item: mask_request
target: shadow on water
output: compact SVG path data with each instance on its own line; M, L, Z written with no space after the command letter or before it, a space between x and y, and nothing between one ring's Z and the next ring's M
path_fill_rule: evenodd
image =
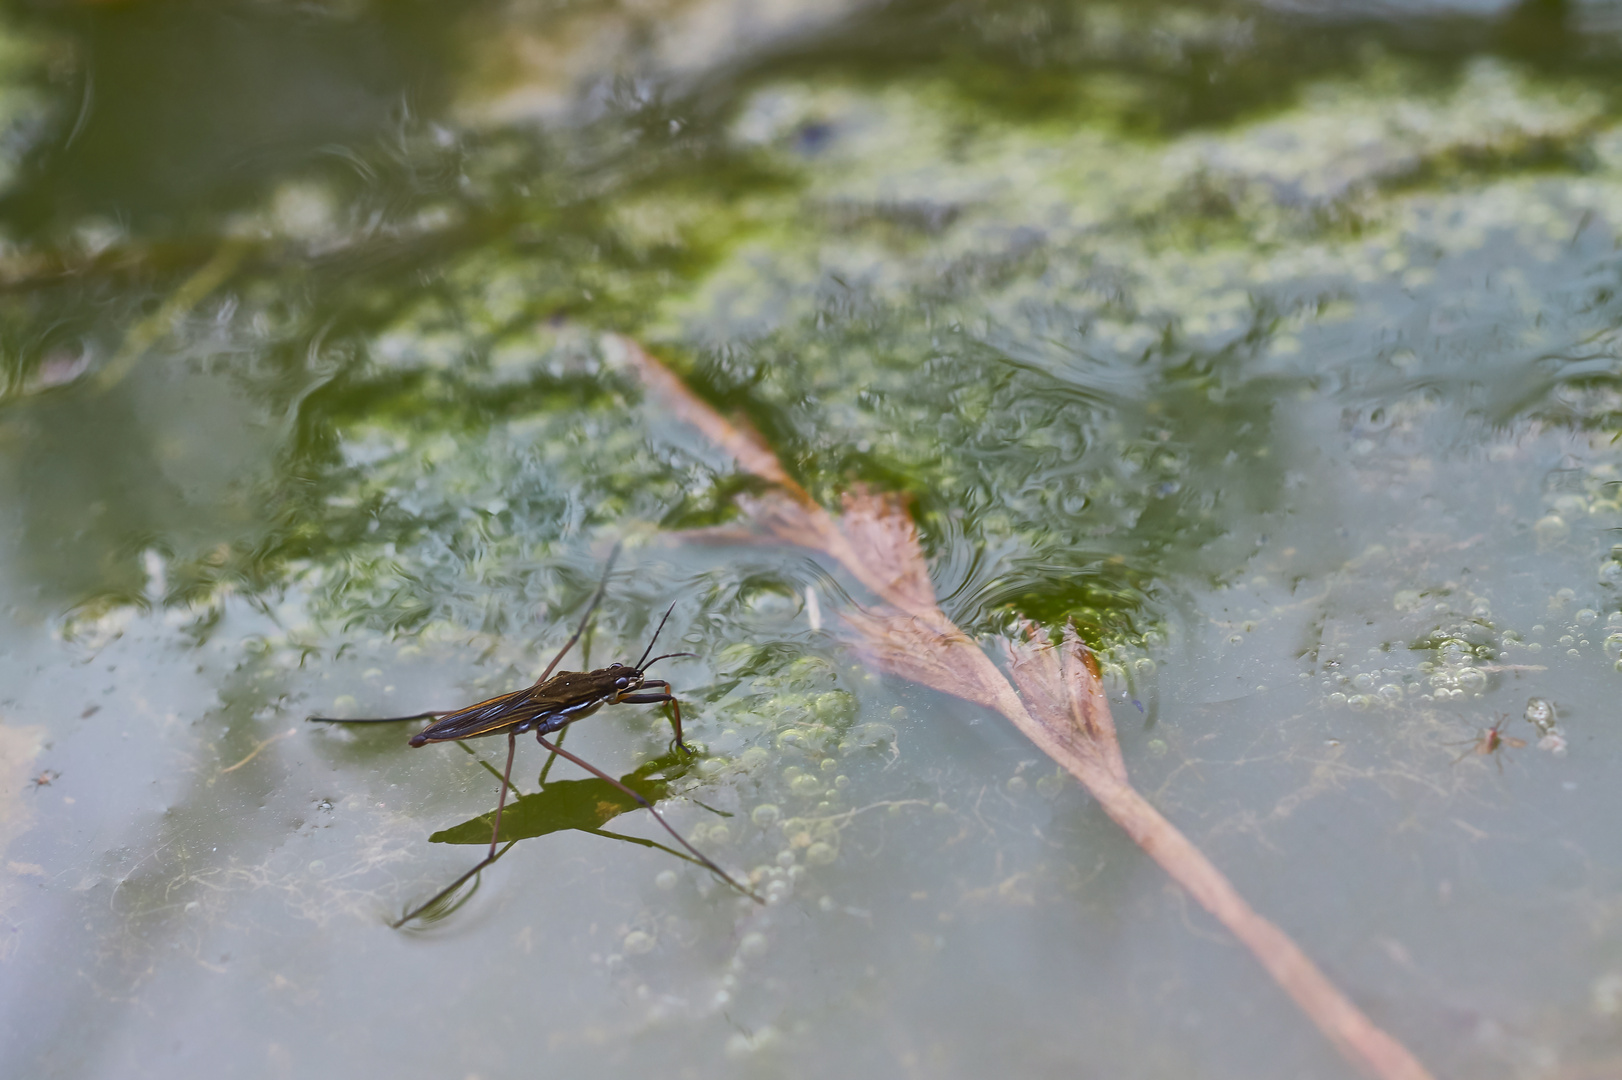
M569 829L595 833L615 817L640 808L635 800L602 779L546 781L539 791L509 801L503 815L499 842L515 842ZM669 795L669 784L686 773L687 763L675 753L648 762L638 769L621 777L621 782L655 804ZM457 825L434 833L429 838L431 843L487 845L490 839L494 810ZM660 846L650 841L628 838L649 846Z
M570 829L660 850L680 859L701 865L689 855L652 840L608 831L601 827L619 816L642 807L634 798L606 781L595 778L546 782L543 768L540 790L509 802L503 814L498 842L503 844L499 851L478 863L429 900L406 913L392 925L397 929L413 922L431 926L455 913L477 893L481 872L507 854L520 841ZM652 804L668 796L670 783L687 773L689 762L677 752L650 761L620 778L620 782ZM494 810L429 836L431 843L482 845L490 843Z

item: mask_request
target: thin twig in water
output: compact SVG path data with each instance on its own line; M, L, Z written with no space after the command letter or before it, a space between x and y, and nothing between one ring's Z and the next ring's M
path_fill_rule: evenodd
M291 728L286 731L270 737L261 741L243 758L231 766L224 768L220 770L221 775L235 771L249 762L268 746L274 743L297 733L298 728Z

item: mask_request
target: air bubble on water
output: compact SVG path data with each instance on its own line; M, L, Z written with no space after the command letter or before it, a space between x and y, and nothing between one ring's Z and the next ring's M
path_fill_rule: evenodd
M1598 614L1596 611L1590 608L1584 608L1576 612L1575 617L1576 623L1581 626L1585 626L1596 621Z
M780 810L775 804L760 804L751 813L751 819L757 826L768 827L779 821L781 814Z
M1566 493L1558 496L1553 499L1551 504L1554 510L1560 513L1573 516L1587 512L1588 506L1587 500L1581 495L1574 493Z
M1447 639L1439 649L1440 658L1444 664L1455 666L1467 661L1474 654L1467 643L1454 639Z
M1570 528L1561 516L1554 514L1549 514L1537 521L1532 529L1539 543L1543 545L1553 545L1563 540L1570 534Z
M1360 690L1366 690L1371 688L1375 684L1375 679L1373 675L1365 672L1355 676L1352 681L1354 686Z
M1547 733L1553 730L1556 723L1556 715L1553 705L1547 700L1540 697L1533 697L1528 700L1523 716L1526 720L1534 725L1542 732Z
M628 933L622 943L622 951L628 955L639 955L651 951L656 945L655 939L648 933L639 930Z
M672 870L664 870L655 876L655 885L660 889L664 891L669 891L675 888L678 882L678 875Z

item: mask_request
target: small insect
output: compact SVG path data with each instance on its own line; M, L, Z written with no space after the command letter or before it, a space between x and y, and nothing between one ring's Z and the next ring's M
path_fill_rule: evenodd
M1506 714L1490 727L1483 729L1478 737L1466 742L1471 747L1455 758L1453 763L1457 764L1472 755L1494 755L1501 773L1503 770L1503 761L1500 755L1504 747L1521 748L1528 744L1523 740L1502 734L1502 726L1509 721ZM1466 743L1453 743L1452 745L1466 745Z
M580 639L607 586L609 572L618 553L617 547L578 627L533 685L456 710L424 711L400 717L347 719L310 716L309 721L329 723L387 723L432 718L434 722L408 740L412 747L506 733L509 749L493 824L491 844L486 859L452 886L452 890L496 858L501 818L508 791L518 735L533 732L539 744L553 754L565 758L632 797L701 864L742 893L760 902L758 896L735 880L681 836L641 794L545 737L597 712L604 705L620 703L668 703L677 747L686 752L692 752L683 739L680 704L667 681L647 678L647 668L661 660L694 654L681 652L648 658L675 605L666 611L641 658L633 665L617 663L590 672L552 671ZM446 890L399 921L397 927L436 903L450 890Z
M59 771L51 769L47 769L28 781L32 786L32 790L37 791L41 788L51 786L52 782L60 777Z

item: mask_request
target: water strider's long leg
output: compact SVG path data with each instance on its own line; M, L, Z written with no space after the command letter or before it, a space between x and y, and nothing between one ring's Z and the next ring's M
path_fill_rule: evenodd
M497 854L491 854L477 864L431 898L390 924L392 929L398 929L434 906L453 893L470 879L502 856L516 844L518 840L512 840ZM460 902L455 907L461 907Z
M557 758L557 754L553 753L548 755L542 769L538 780L538 784L544 787L545 781L550 769ZM567 726L559 730L556 741L560 745L567 734L569 729Z
M538 686L546 680L570 649L582 636L592 616L602 600L611 572L623 545L617 541L609 556L602 576L578 627L555 656L533 685ZM349 723L390 723L424 719L436 719L457 710L426 710L404 716L368 718L334 718L311 716L306 719L310 722Z
M333 718L314 716L307 717L307 722L344 723L391 723L427 719L436 719L456 710L441 710L437 711L423 711L404 716L371 718Z
M496 769L493 765L479 757L477 753L464 740L452 744L474 758L479 766L485 769L494 778L501 780L503 775L501 771ZM509 780L506 785L507 789L516 797L522 797L522 791Z
M663 817L649 800L623 783L579 757L549 741L538 732L536 737L539 744L550 751L569 760L628 795L652 814L655 819L670 835L707 868L743 894L760 903L765 903L759 896L739 883L682 837Z
M508 734L508 742L509 748L507 761L502 779L502 784L494 819L490 850L487 859L494 858L499 835L499 828L510 781L510 776L515 756L516 744L516 732L509 727Z
M671 693L669 683L658 680L648 680L643 683L643 687L663 687L667 692L658 694L648 694L634 693L616 697L615 701L619 703L654 703L667 702L671 705L673 726L677 746L689 753L693 752L683 741L681 712L678 699Z
M599 828L579 830L589 834L631 843L665 852L681 860L698 865L703 865L689 855L669 846L650 839L622 834Z
M602 577L590 601L578 627L533 685L538 686L546 681L554 669L573 645L581 638L592 616L602 600L613 567L621 551L622 543L617 541L607 560Z

